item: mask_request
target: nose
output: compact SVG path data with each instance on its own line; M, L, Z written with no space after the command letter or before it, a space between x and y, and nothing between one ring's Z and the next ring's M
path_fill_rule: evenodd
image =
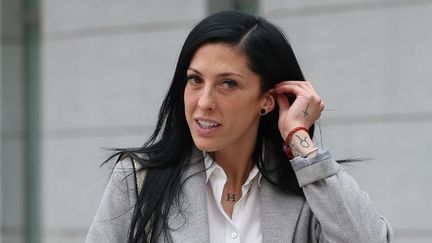
M198 101L198 107L203 110L213 110L216 108L216 104L214 94L213 88L208 85L207 85L203 88Z

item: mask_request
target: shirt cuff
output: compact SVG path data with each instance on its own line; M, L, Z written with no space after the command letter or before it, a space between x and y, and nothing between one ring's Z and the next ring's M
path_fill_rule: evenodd
M339 170L339 164L332 159L329 152L325 150L319 149L317 155L313 157L309 158L295 158L290 161L295 172L300 187L307 185L326 178L336 174Z
M299 157L293 158L290 162L294 171L296 172L301 169L326 159L330 158L330 153L326 150L319 148L316 155L313 157L307 158Z

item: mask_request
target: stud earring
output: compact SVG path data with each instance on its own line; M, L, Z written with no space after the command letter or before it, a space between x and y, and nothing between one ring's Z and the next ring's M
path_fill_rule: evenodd
M266 110L263 108L262 108L259 113L260 116L264 116L266 114Z

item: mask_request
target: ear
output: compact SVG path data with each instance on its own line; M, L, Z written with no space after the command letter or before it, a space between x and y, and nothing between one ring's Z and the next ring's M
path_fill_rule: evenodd
M276 97L276 93L274 89L270 89L270 90L263 94L261 98L261 105L260 109L264 109L266 110L266 114L274 110L276 102L275 95Z

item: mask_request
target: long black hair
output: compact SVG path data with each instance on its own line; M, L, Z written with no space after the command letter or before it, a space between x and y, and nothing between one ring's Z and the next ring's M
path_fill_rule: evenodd
M145 170L145 177L137 192L137 202L135 206L129 236L129 242L154 242L166 233L168 214L172 205L179 203L178 199L181 191L183 173L189 164L195 147L185 117L184 98L183 94L186 83L186 74L192 58L197 49L206 43L225 43L237 48L249 59L249 68L260 77L262 93L271 89L278 83L287 80L305 80L292 49L284 34L274 25L262 18L247 14L229 11L225 11L207 17L195 26L189 34L181 50L171 85L160 108L156 128L145 144L141 148L127 149L119 149L112 157L124 158L129 157L141 165L138 170ZM279 191L303 196L303 192L299 186L296 177L282 148L283 141L278 128L278 106L275 109L261 118L258 130L256 145L252 155L253 160L266 180L272 184ZM310 129L310 135L313 135L314 125ZM296 97L288 97L291 103Z

